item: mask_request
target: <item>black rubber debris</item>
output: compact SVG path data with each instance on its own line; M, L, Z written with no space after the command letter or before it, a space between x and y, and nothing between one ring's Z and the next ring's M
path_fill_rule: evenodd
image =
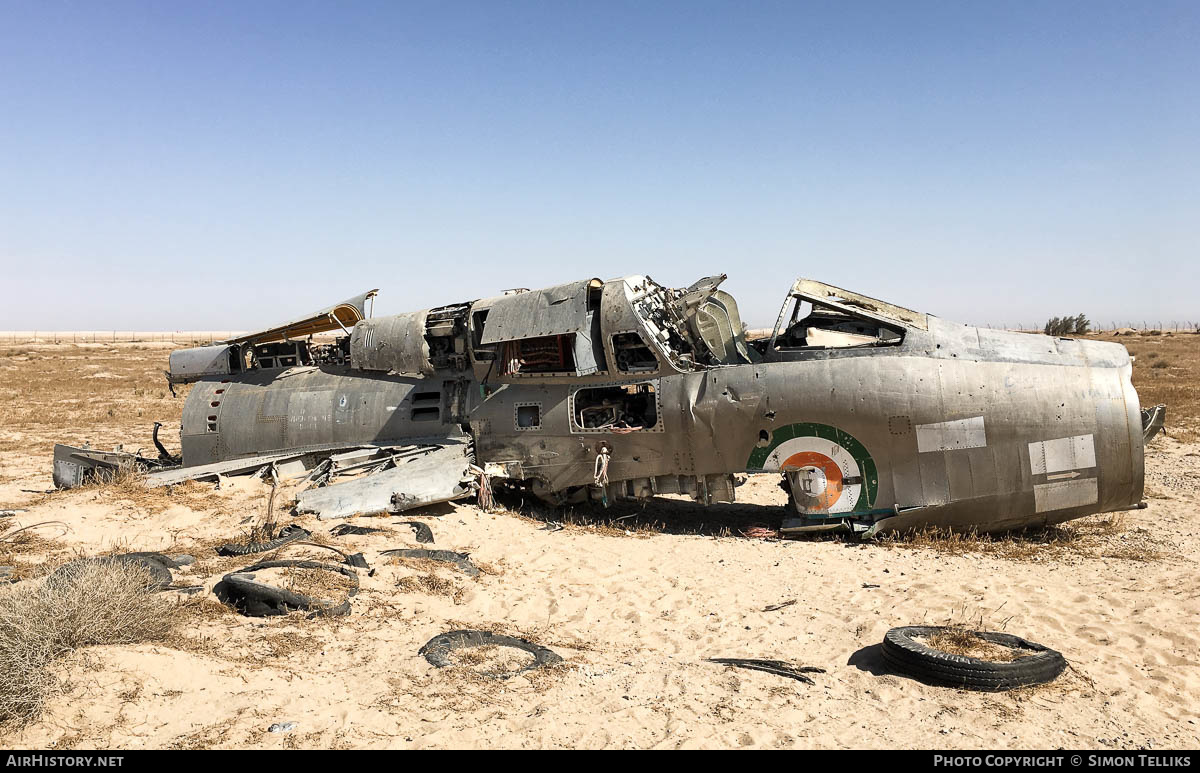
M172 583L173 579L170 569L180 567L178 563L163 554L147 552L130 553L86 558L65 564L54 571L49 577L62 577L69 576L94 563L108 563L119 562L143 567L148 571L150 578L149 589L166 590Z
M333 546L307 541L297 541L289 544L295 546L307 546L327 550L337 553L347 565L357 568L371 569L365 558L363 553L348 554L341 550Z
M334 527L330 530L330 534L334 536L356 536L367 535L377 533L383 533L389 530L384 529L346 524L341 524Z
M226 575L214 588L214 592L221 601L229 604L243 614L256 617L282 615L295 611L309 611L314 616L344 616L350 613L350 598L357 593L359 586L358 575L354 570L345 566L309 560L279 560L261 562ZM339 573L352 580L352 585L345 600L340 603L326 599L319 599L255 581L254 572L272 568L295 568L316 569Z
M170 569L179 569L185 566L192 564L195 560L192 556L184 554L177 554L170 556L155 552L133 552L112 557L119 557L126 560L147 560L162 564Z
M245 544L227 543L218 547L216 551L220 556L241 556L270 551L295 541L305 539L311 536L310 532L298 526L288 526L281 530L276 538L263 542L252 542Z
M449 656L451 652L458 649L488 646L510 647L530 653L534 656L534 660L515 671L505 673L489 673L485 675L493 678L504 679L529 670L557 664L563 660L558 654L547 648L524 639L478 630L454 630L434 637L418 651L431 665L441 668L453 665Z
M445 550L413 549L391 549L380 552L380 556L391 555L407 558L423 558L438 561L442 561L454 564L469 576L474 577L479 575L480 569L470 561L469 554Z
M431 529L428 525L421 522L408 520L397 522L402 525L407 525L411 527L414 533L415 539L420 543L429 544L434 542L434 536Z
M1065 670L1067 663L1062 654L1045 646L1010 634L981 631L966 632L981 640L1014 650L1014 654L1025 653L1010 661L993 661L951 653L933 648L917 640L926 639L945 628L932 626L908 626L890 629L886 634L881 647L882 658L897 672L930 684L984 691L1001 691L1051 682Z
M811 673L825 673L825 669L809 666L797 666L786 661L765 659L729 658L707 658L708 662L760 671L797 680L809 684L816 684L807 674Z

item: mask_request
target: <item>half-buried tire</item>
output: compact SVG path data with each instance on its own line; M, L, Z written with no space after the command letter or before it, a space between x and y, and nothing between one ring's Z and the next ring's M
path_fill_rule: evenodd
M889 629L882 643L882 657L897 672L931 684L981 691L1001 691L1051 682L1065 670L1067 663L1062 654L1045 646L1010 634L980 631L972 632L978 638L1025 654L1010 661L994 661L950 653L930 647L917 639L927 639L945 628L932 626L908 626Z
M524 651L534 656L533 660L510 673L487 674L494 678L504 679L531 669L555 665L562 662L562 657L548 648L523 639L481 630L454 630L436 636L427 642L418 652L433 666L441 668L453 665L450 656L450 652L457 649L492 646L507 647Z
M283 615L293 611L308 611L313 616L347 616L351 610L350 597L355 596L359 588L358 574L352 569L344 566L308 560L277 560L261 562L225 575L213 590L218 599L232 606L243 614L257 617ZM346 598L340 602L310 596L260 582L255 579L255 572L274 568L296 568L321 570L340 574L350 581Z
M173 579L170 568L176 568L181 565L163 554L144 552L133 553L91 557L81 559L65 564L54 571L49 577L56 578L66 578L77 574L90 565L99 564L121 564L127 566L134 566L144 569L147 573L147 590L163 590L171 586Z

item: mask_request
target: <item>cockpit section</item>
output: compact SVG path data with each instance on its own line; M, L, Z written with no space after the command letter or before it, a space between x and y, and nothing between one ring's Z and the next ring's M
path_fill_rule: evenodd
M785 301L771 337L753 343L766 359L787 358L809 352L896 346L902 344L909 329L926 330L928 324L926 315L856 293L811 280L801 279L794 284Z
M789 322L776 339L776 348L797 349L815 348L820 349L843 348L897 344L903 340L903 330L887 326L875 320L796 298Z

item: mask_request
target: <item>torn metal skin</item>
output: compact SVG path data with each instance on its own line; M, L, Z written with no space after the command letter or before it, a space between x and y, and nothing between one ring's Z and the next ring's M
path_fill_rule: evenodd
M842 528L868 534L926 526L991 531L1040 526L1140 505L1143 486L1143 424L1127 351L1117 344L984 329L954 323L811 280L792 284L770 337L747 341L735 299L720 290L724 274L676 290L643 276L577 282L387 317L369 318L364 307L374 290L284 326L171 355L171 383L195 383L182 411L182 466L152 459L159 482L253 470L291 460L297 472L310 471L300 506L329 518L468 496L481 485L520 487L552 503L648 498L658 494L686 494L703 503L734 501L734 473L782 474L796 512L782 524L785 535ZM56 448L56 484L78 484L95 452ZM339 483L338 468L369 474ZM311 335L336 332L333 342L317 345Z

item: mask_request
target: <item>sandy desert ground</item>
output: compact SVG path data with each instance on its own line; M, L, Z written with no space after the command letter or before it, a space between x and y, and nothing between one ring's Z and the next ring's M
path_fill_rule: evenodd
M705 509L672 498L604 511L554 511L511 502L506 512L486 514L468 501L405 514L430 524L438 547L469 552L485 571L473 580L451 567L380 559L379 550L419 546L398 517L352 519L390 532L331 538L329 522L298 520L328 543L362 552L377 572L365 577L349 618L246 618L225 609L208 592L224 573L245 563L214 556L212 546L240 535L266 509L269 487L256 479L180 486L168 494L117 485L48 494L53 442L149 448L152 421L177 431L182 398L172 398L161 375L171 343L18 344L0 348L0 507L26 510L0 520L0 531L53 519L67 524L0 547L0 562L31 578L77 555L119 550L187 552L199 560L176 574L179 585L204 585L204 593L179 597L179 631L163 642L82 649L55 664L63 685L38 721L0 735L5 747L81 748L326 747L468 747L1175 748L1200 746L1200 437L1197 432L1200 335L1122 337L1139 356L1136 380L1144 404L1169 403L1168 433L1147 449L1147 510L1078 520L1050 533L990 540L778 541L741 537L745 528L777 519L784 500L773 476L754 477L739 490L740 503ZM984 694L934 687L887 673L877 652L880 639L894 625L980 620L989 628L1006 630L1062 650L1072 667L1051 685L1001 694ZM514 633L549 646L565 659L562 665L500 681L479 676L486 663L436 670L416 651L443 630L467 627ZM780 658L826 669L809 684L705 662L719 656ZM268 733L270 724L296 722L291 732Z

